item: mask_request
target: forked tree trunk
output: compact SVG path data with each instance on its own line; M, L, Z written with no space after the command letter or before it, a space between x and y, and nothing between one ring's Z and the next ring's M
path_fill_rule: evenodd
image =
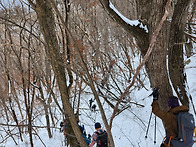
M167 110L168 108L167 104L168 96L175 95L175 91L176 92L184 104L188 105L187 91L186 93L185 87L187 86L184 73L184 67L183 63L181 47L174 45L173 47L174 43L178 43L182 42L184 27L184 23L186 22L187 10L190 0L179 0L176 6L173 7L175 12L173 17L169 16L173 19L171 22L165 22L163 27L158 37L152 53L145 65L146 65L146 70L150 79L151 87L160 87L160 93L159 104L163 110ZM111 18L123 27L127 32L131 34L136 38L137 44L141 52L142 56L144 56L146 52L149 45L149 40L161 19L164 13L166 4L167 2L171 2L171 0L155 0L151 1L145 0L135 0L137 5L137 10L139 18L143 23L147 24L148 29L149 33L145 33L145 32L138 29L137 27L131 26L124 22L109 6L109 0L99 0L106 11ZM168 70L167 60L168 50L169 48L170 57L174 57L176 59L169 58L168 62L170 71L168 76ZM173 86L175 90L174 94L171 87ZM172 83L169 82L169 78L171 78ZM170 44L168 46L168 40L170 40ZM169 28L171 24L171 29ZM180 37L175 35L180 35Z

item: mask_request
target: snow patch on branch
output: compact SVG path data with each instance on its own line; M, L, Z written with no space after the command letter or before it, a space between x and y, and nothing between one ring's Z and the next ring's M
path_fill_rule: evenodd
M118 11L110 1L109 3L109 7L116 12L119 16L119 17L123 18L121 19L123 20L128 24L131 26L138 26L142 29L144 29L147 34L148 32L148 30L146 25L143 25L141 21L137 20L131 20L127 18Z

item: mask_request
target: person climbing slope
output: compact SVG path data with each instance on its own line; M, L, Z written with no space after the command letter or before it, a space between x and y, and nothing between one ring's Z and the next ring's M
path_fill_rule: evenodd
M160 89L156 88L155 88L152 93L153 97L152 108L152 112L161 119L165 127L166 132L166 136L162 144L161 143L161 147L192 147L193 143L194 143L193 138L193 133L195 124L194 121L193 117L189 112L188 114L189 109L188 107L183 105L181 106L179 105L178 98L174 96L170 96L168 102L168 104L169 110L166 112L160 109L158 102L159 93L158 90ZM187 125L186 123L182 124L184 122L185 118L180 118L181 114L185 114L187 119L186 121L190 124ZM187 127L181 128L183 127L181 126L189 126Z
M101 125L98 121L96 124L95 122L95 128L96 130L92 136L92 140L89 146L89 147L93 147L95 143L97 143L97 147L108 147L108 135L106 131L102 129L101 130Z

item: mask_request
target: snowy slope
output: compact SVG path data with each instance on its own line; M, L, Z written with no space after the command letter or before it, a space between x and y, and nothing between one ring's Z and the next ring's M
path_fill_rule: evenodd
M140 91L135 91L134 95L134 99L136 102L145 106L144 108L134 105L133 104L131 108L124 111L115 118L113 123L112 132L116 147L133 147L131 146L138 147L159 147L164 137L164 130L161 122L159 118L157 118L156 133L156 140L154 135L155 133L155 117L153 114L151 121L147 138L145 138L149 119L151 113L151 109L152 97L147 97L151 92L144 89L138 90ZM60 134L59 129L53 130L53 138L49 140L46 129L40 129L39 134L44 144L40 140L38 137L34 139L34 143L35 147L40 147L44 146L51 147L59 147L63 145L63 136L61 132ZM92 134L94 130L94 122L100 121L100 113L97 111L92 113L88 108L88 106L84 103L80 111L82 115L80 117L81 124L85 124L86 132ZM194 56L190 58L192 62L186 66L186 71L188 80L188 84L190 88L190 92L193 98L195 105L196 103L196 82L195 78L196 74L196 67L195 69L196 61ZM18 147L26 147L30 146L28 142L28 136L24 136L25 142L20 143L18 139L19 144ZM13 141L10 139L1 146L10 147L14 147L16 146ZM112 111L110 107L104 104L105 112L109 118ZM145 86L149 87L148 80ZM190 104L191 112L193 112L192 106ZM156 141L156 144L153 142ZM194 146L196 147L196 143ZM103 122L102 123L103 126Z

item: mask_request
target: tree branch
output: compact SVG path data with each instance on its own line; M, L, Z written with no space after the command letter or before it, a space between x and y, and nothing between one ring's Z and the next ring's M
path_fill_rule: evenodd
M172 0L168 0L168 2L166 4L165 8L165 12L159 24L156 29L152 35L148 50L147 51L147 52L144 57L142 63L136 68L136 72L133 77L131 84L125 89L124 93L122 93L122 94L118 102L117 102L111 118L110 121L110 129L112 126L112 122L118 109L118 107L122 101L128 93L129 89L134 85L136 78L138 75L140 71L140 70L144 65L151 53L155 44L157 37L162 27L163 23L168 15L168 12L170 4Z
M128 32L133 35L136 39L142 39L140 38L147 40L148 40L148 33L146 33L146 31L138 26L134 26L134 25L132 26L125 22L110 6L110 4L109 0L99 0L104 9L108 15L123 28Z

